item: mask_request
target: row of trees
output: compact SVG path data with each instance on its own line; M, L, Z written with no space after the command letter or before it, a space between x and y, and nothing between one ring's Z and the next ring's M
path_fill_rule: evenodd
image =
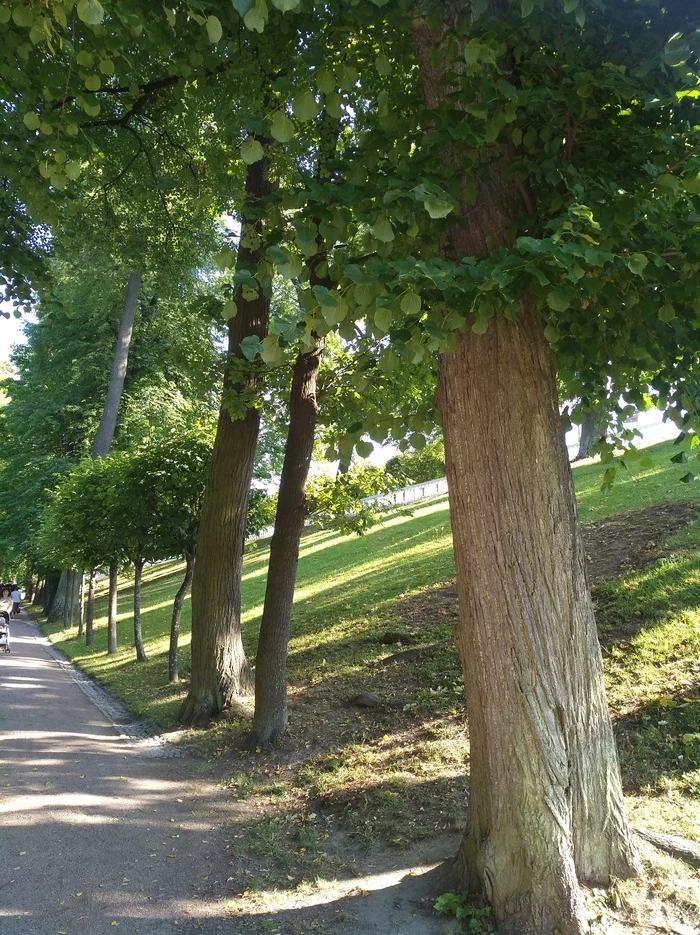
M317 435L342 464L390 439L419 448L433 425L434 364L440 369L434 400L444 433L460 610L456 639L465 678L471 752L470 823L458 859L464 886L487 896L506 931L579 935L586 927L578 882L601 885L636 872L637 861L627 825L557 396L577 400L576 420L597 409L612 423L600 451L611 466L628 405L641 406L649 392L692 440L697 420L699 205L697 12L687 3L648 4L635 0L479 0L448 4L332 0L321 7L302 0L205 0L172 10L144 3L52 2L39 9L13 0L2 8L1 78L9 145L0 156L1 191L14 222L0 250L5 286L21 306L40 284L55 241L68 251L90 230L122 258L122 271L162 277L164 294L207 277L212 239L220 238L215 296L227 340L220 409L200 520L192 595L192 672L182 720L203 724L253 685L240 635L240 587L247 509L261 423L285 398L286 437L255 679L254 745L274 739L286 728L286 653L307 474ZM275 283L287 284L298 300L282 315L275 315ZM215 225L225 211L236 218L238 246ZM188 339L184 359L201 343ZM322 396L325 360L331 370Z

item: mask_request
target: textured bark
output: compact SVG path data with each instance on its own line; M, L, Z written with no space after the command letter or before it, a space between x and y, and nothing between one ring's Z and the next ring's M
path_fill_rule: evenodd
M120 323L110 379L102 415L92 450L93 459L105 456L109 452L115 431L127 368L129 349L141 286L141 277L133 271L128 278L126 294Z
M83 636L84 628L84 574L83 570L76 573L79 577L78 598L78 630L77 637L80 638Z
M179 636L182 611L185 598L191 586L194 569L194 555L186 552L185 556L186 564L186 571L182 582L175 596L171 622L169 656L169 682L177 682L179 677Z
M32 603L34 594L35 584L33 576L29 576L26 581L24 588L25 594L25 601L28 603ZM40 583L37 579L36 585L38 591L38 586Z
M108 654L114 654L117 650L117 612L118 590L118 563L115 561L109 565L109 587L108 610Z
M75 617L77 598L77 572L73 570L66 571L66 579L63 604L63 625L64 629L68 629L72 628Z
M87 646L92 646L94 642L94 612L95 590L95 585L96 569L91 569L89 577L88 592L86 608L86 613L85 634Z
M134 580L133 603L134 643L136 652L137 661L143 662L147 659L143 641L141 614L141 595L142 577L144 561L141 557L134 560Z
M600 413L592 412L587 414L585 419L581 426L581 432L578 451L574 460L576 461L588 458L594 445L604 436L604 423L601 428L602 421Z
M42 605L48 619L51 619L51 615L52 607L58 585L60 581L61 572L57 571L49 571L46 575Z
M515 322L498 313L483 336L458 333L456 352L441 355L438 400L443 426L460 609L456 641L464 674L470 737L470 787L469 824L458 858L463 886L486 896L502 932L523 935L579 935L587 929L578 881L603 885L637 871L636 857L625 815L617 758L603 682L602 664L586 575L571 474L562 432L550 349L539 328L533 301L523 295ZM444 256L487 255L491 249L507 243L517 215L533 210L532 196L523 182L505 179L500 170L510 153L492 146L481 158L490 168L478 180L475 203L461 205L459 221L445 234ZM445 64L433 65L431 53L443 38L417 23L414 37L426 105L436 107L445 92ZM461 171L456 150L442 154L450 173Z
M241 584L247 507L259 426L259 413L254 404L261 390L261 379L256 367L244 361L240 345L243 338L250 335L265 336L268 328L270 300L261 290L252 301L246 301L239 287L236 296L238 314L229 321L228 363L222 404L201 517L192 587L192 663L190 689L179 716L183 723L201 726L217 715L238 696L251 694L253 687L252 673L244 652L241 634ZM246 179L246 207L243 212L242 241L248 231L262 233L263 199L272 191L267 176L269 161L264 159L248 167ZM237 265L255 270L263 257L256 251L240 245ZM236 411L235 406L242 406L243 412Z
M64 609L66 604L69 575L69 571L62 570L53 593L47 615L48 622L54 622L63 617L65 627Z
M287 648L292 611L300 542L304 524L305 506L305 488L312 456L317 412L316 384L324 342L319 337L313 350L299 355L295 364L289 402L290 419L277 505L274 532L271 542L264 606L255 668L255 710L249 746L255 747L272 742L280 737L286 729L288 719L287 702Z

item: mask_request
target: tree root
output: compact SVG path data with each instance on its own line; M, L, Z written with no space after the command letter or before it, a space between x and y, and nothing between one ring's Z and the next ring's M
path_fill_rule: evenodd
M639 828L635 828L634 833L644 840L673 857L687 863L696 869L700 869L700 845L690 840L677 836L654 832Z

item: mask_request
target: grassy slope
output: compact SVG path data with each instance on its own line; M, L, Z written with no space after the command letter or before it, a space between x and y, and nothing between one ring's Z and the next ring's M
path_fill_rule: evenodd
M311 825L319 808L365 846L379 840L402 846L430 833L463 825L466 739L459 668L449 642L455 600L437 586L454 573L447 501L444 497L424 503L413 515L394 515L361 539L327 531L308 534L302 547L290 652L290 675L293 685L290 733L280 748L261 758L230 757L232 795L255 798L265 814L247 829L246 857L262 862L264 878L288 889L295 869L293 887L337 870ZM597 585L594 593L626 791L633 823L700 838L700 520L670 538L656 563ZM127 702L135 714L148 716L165 726L172 724L186 687L167 685L167 646L171 601L183 571L177 562L149 570L143 617L149 662L137 665L131 645L130 590L120 598L119 654L106 657L105 596L97 602L96 644L92 651L54 625L48 634L60 648ZM574 471L582 522L678 498L700 499L700 489L677 482L688 467L670 464L671 444L649 448L650 464L623 474L612 493L600 493L601 465L581 464ZM648 864L648 891L694 914L700 913L700 887L692 877L658 859ZM253 656L264 594L267 549L263 547L245 557L243 596L245 649ZM421 643L444 641L444 648L414 662L387 664L389 649L376 638L392 628L412 634ZM363 689L407 704L369 712L347 709L342 700ZM226 754L237 747L242 726L222 723L210 733L208 753ZM189 601L183 623L182 672L189 667ZM642 898L639 891L627 893L632 904Z
M300 558L290 655L292 681L301 678L321 661L325 676L339 675L356 665L337 649L349 634L372 630L373 622L398 596L444 580L454 573L447 502L444 496L418 508L412 516L393 516L362 538L341 536L329 531L313 533L305 538ZM149 662L138 666L133 659L131 625L131 593L127 579L119 601L119 652L109 658L106 653L106 600L102 586L96 605L96 639L92 651L63 631L59 623L47 629L50 637L59 648L125 700L135 714L150 717L163 726L172 724L184 691L182 686L167 686L167 653L171 603L183 570L177 562L146 571L142 613ZM612 493L600 493L602 470L599 464L581 464L574 469L581 520L586 522L667 499L700 498L700 490L677 482L688 468L668 463L672 445L665 443L648 450L652 461L648 467L624 471ZM253 654L262 607L268 551L264 547L246 556L243 587L244 631L247 653ZM186 678L189 666L189 598L184 609L181 645L181 672Z

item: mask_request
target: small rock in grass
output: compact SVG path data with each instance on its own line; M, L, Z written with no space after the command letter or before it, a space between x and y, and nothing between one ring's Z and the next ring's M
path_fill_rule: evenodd
M378 706L380 703L379 699L375 696L368 692L364 692L348 700L349 704L358 707L370 708Z

